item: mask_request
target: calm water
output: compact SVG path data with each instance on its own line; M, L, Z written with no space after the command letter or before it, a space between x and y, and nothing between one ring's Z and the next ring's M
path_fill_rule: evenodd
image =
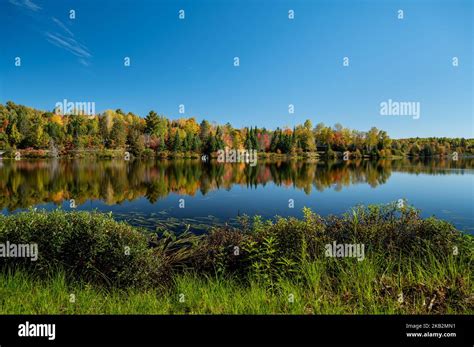
M50 209L60 206L65 210L70 210L70 199L74 199L78 210L90 210L113 211L115 218L154 230L157 225L165 224L177 230L181 229L185 223L192 224L196 230L204 229L212 223L235 223L236 216L244 214L253 215L258 214L264 217L302 215L301 208L307 206L322 215L343 213L358 204L388 203L403 198L421 210L424 216L434 215L451 222L462 230L474 233L474 159L465 159L460 161L438 160L421 161L395 160L336 162L306 162L302 161L270 162L260 161L254 168L244 164L221 164L187 160L165 161L151 161L39 160L26 161L0 160L0 208L3 213L12 213L30 207ZM294 208L288 208L290 198L294 200ZM184 208L179 208L180 199L184 199Z

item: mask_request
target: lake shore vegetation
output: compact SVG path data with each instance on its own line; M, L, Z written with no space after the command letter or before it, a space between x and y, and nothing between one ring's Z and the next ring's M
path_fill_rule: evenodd
M112 215L98 212L76 212L32 210L0 217L0 243L38 244L38 257L36 261L26 258L0 258L0 314L280 314L474 314L473 280L474 238L457 230L450 223L434 218L421 218L418 210L408 205L394 203L387 205L356 206L344 215L322 217L305 208L303 218L279 218L264 221L261 217L241 217L239 228L218 224L201 236L186 231L177 235L162 227L152 233L115 220ZM328 244L364 245L363 257L328 255Z

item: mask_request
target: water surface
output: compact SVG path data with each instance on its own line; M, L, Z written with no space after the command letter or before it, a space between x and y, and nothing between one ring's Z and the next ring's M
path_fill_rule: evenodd
M344 213L357 204L386 204L402 198L421 210L423 216L434 216L451 221L457 228L474 233L474 159L453 160L368 160L319 162L297 161L259 161L255 167L243 164L204 163L196 160L170 160L166 161L144 160L127 161L119 160L0 160L0 208L3 213L11 213L32 207L51 209L61 206L65 210L71 210L71 198L80 210L112 211L116 218L153 230L160 224L178 230L182 229L184 224L192 224L195 230L203 230L213 223L235 223L238 215L261 215L265 217L284 216L302 216L302 207L306 206L323 215ZM290 208L290 199L294 201L294 208Z

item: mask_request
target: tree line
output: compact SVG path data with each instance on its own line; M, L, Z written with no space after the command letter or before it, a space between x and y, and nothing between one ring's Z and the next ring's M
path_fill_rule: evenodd
M344 152L351 157L382 157L399 156L422 157L453 155L474 155L474 139L440 137L395 139L391 139L385 131L373 127L367 131L360 131L346 128L338 123L331 127L319 122L315 127L311 120L306 120L304 124L272 130L255 127L234 128L231 124L218 125L205 120L198 123L195 118L183 118L172 120L151 110L144 118L130 112L126 113L119 109L106 111L98 115L89 116L81 114L64 115L53 112L46 112L8 101L5 105L0 104L0 150L28 149L53 150L63 153L74 150L83 150L126 149L135 155L175 154L182 153L212 153L224 148L241 149L255 149L262 153L301 155L318 152L329 157L341 156Z

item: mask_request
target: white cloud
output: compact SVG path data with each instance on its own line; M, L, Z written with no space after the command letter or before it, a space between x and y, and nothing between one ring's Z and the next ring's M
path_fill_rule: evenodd
M9 0L10 3L16 6L28 9L28 10L35 11L35 12L41 9L42 8L33 2L34 1L28 0Z
M74 35L65 24L58 19L54 17L52 17L53 22L54 22L60 27L67 33L71 36L75 36Z
M65 49L78 57L83 58L91 58L92 56L88 50L87 47L79 43L78 41L71 37L66 37L57 33L46 32L45 34L49 42L61 48Z
M51 17L47 15L48 11L44 10L38 5L31 0L9 0L9 3L20 8L28 10L23 12L32 18L26 22L29 23L34 23L35 27L42 28L46 28L46 30L41 30L47 41L52 44L58 47L66 50L79 58L79 63L85 66L89 66L92 56L87 47L74 38L74 34L65 23L55 17ZM41 13L37 11L42 10Z

